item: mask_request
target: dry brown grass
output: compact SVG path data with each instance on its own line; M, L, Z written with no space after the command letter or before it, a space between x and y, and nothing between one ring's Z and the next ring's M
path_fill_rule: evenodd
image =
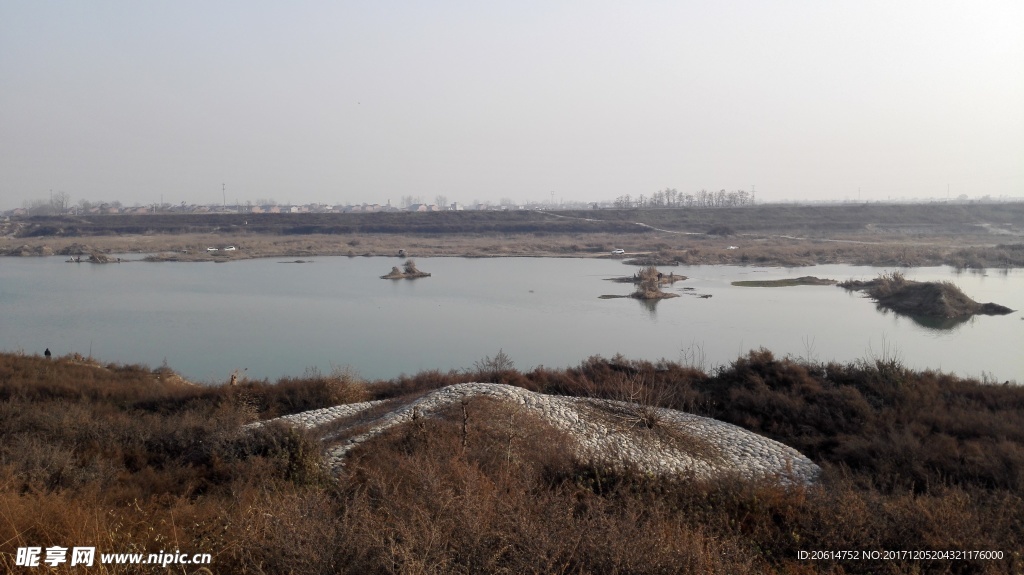
M572 370L499 371L498 380L538 391L638 401L645 405L683 408L729 421L801 449L825 468L821 485L807 489L744 481L695 482L643 476L574 459L563 434L521 408L481 398L391 430L357 447L340 478L324 474L318 436L275 425L242 434L242 423L345 401L404 396L474 378L477 374L429 372L391 382L359 383L336 374L210 388L174 383L143 366L100 366L0 353L0 569L4 572L41 572L13 566L14 551L21 546L94 545L102 552L181 550L213 553L215 573L809 573L945 572L956 573L1016 573L1024 569L1019 543L1024 537L1024 390L1014 386L986 385L941 374L912 372L885 360L847 365L801 363L756 351L711 375L677 364L591 358ZM1003 550L1001 561L800 561L796 552L817 549L951 549ZM639 406L622 421L657 433L659 422ZM168 572L125 568L106 572Z

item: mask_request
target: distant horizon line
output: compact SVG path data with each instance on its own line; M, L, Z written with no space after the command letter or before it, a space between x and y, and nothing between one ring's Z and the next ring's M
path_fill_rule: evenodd
M86 200L87 209L78 204L61 209L59 213L52 213L56 206L40 200L35 205L0 210L3 216L41 215L82 215L80 211L106 207L121 210L153 209L161 212L184 208L210 210L202 213L253 213L237 211L244 208L314 208L345 213L338 209L378 206L392 212L411 212L410 206L426 206L433 209L419 210L430 212L455 211L508 211L545 209L558 210L601 209L629 210L640 209L706 209L718 207L739 208L745 207L779 205L842 205L875 204L905 205L947 203L951 204L994 203L1011 203L1024 202L1024 196L991 195L969 196L962 194L955 198L945 197L866 199L786 199L751 202L738 205L638 205L628 206L616 205L617 200L589 201L577 200L514 202L502 201L462 202L452 202L442 205L420 201L398 207L389 201L385 203L371 202L330 203L319 201L299 203L268 201L262 203L248 200L244 203L188 203L183 201L179 203L146 203L136 202L129 206L119 200L93 202ZM44 210L48 213L31 214L33 210Z

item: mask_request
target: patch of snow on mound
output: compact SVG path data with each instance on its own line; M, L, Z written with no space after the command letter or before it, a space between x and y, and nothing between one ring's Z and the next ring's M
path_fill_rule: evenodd
M576 452L580 457L614 466L624 466L655 475L691 476L706 479L734 475L749 478L775 477L787 483L812 483L820 473L820 468L795 449L728 423L675 410L600 399L545 395L509 385L485 383L464 383L441 388L370 420L357 423L363 431L327 452L327 461L332 468L340 469L348 452L360 444L395 426L434 415L448 407L479 397L505 402L529 411L576 439ZM290 424L312 429L353 417L385 402L375 401L331 407L278 418ZM330 435L328 440L344 433L342 429Z

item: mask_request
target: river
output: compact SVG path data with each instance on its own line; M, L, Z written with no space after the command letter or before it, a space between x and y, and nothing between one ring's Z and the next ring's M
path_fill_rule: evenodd
M499 258L420 258L417 263L431 278L395 281L378 279L402 260L383 258L318 257L307 263L280 263L288 258L212 263L150 263L137 261L102 265L65 263L63 258L0 258L0 350L40 354L47 346L57 356L75 352L107 362L167 365L189 379L204 382L226 381L234 370L256 379L303 375L311 367L325 373L347 365L365 378L388 378L425 370L464 369L502 349L520 369L573 366L592 355L691 362L712 370L762 346L781 356L843 362L895 356L911 367L1024 383L1024 322L1020 311L1004 316L979 316L955 325L940 325L881 311L860 293L829 286L770 288L734 287L731 281L776 279L809 275L840 280L873 278L888 269L839 265L792 268L685 266L662 269L691 278L668 288L682 296L651 305L631 299L598 299L603 294L628 294L632 286L606 281L612 277L632 274L637 268L606 259ZM949 268L902 268L908 279L953 281L973 299L1024 310L1024 270L995 270L963 274Z

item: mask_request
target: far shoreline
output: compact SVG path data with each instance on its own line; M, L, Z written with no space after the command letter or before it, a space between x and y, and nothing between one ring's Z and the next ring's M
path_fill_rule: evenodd
M966 269L1024 267L1024 250L1014 248L1008 257L1005 245L979 242L982 238L943 237L912 244L901 238L878 238L871 242L842 242L829 238L794 239L750 234L730 237L690 236L667 238L650 234L600 234L548 235L524 234L427 236L408 234L384 234L279 236L256 234L217 234L131 235L76 237L0 238L0 257L87 256L91 253L110 254L133 254L144 256L131 261L168 262L223 262L271 258L297 259L334 256L395 258L426 257L499 258L504 257L589 258L616 260L632 266L733 265L737 266L804 267L831 264L910 267L949 266ZM623 255L610 253L619 246L630 246ZM238 246L236 251L223 251L226 245Z
M219 262L253 258L303 259L330 256L407 258L412 257L524 257L617 259L632 266L721 265L800 267L827 264L903 267L949 266L961 269L1024 268L1024 202L1004 204L862 204L806 205L768 204L742 207L567 210L533 210L344 214L333 213L269 214L236 213L76 216L66 215L0 218L0 255L23 256L114 254L146 254L158 261Z

